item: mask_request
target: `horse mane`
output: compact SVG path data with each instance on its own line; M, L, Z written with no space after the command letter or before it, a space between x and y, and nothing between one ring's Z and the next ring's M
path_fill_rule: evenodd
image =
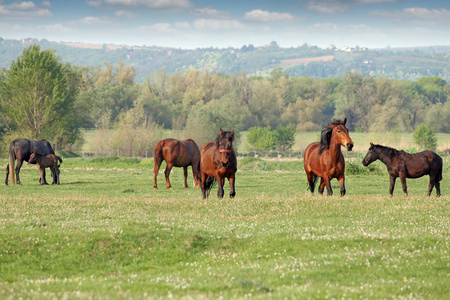
M319 149L319 154L321 154L325 149L329 149L332 132L333 128L333 127L329 125L332 124L336 126L338 125L342 125L345 126L342 120L333 120L333 122L325 126L321 133L321 137Z
M389 156L397 155L398 154L398 150L393 148L381 145L374 145L374 147L380 150L384 155Z
M232 142L234 141L234 133L231 131L222 131L222 138L220 133L218 134L215 140L215 146L218 147L219 147L219 143L221 139L229 139L231 143Z

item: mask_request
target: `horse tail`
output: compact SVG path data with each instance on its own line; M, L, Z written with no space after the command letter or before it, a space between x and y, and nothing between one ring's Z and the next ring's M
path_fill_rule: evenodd
M15 145L14 141L10 143L9 148L9 168L10 178L12 185L15 185L15 171L14 173L15 161L16 158L15 153Z
M163 157L163 148L165 143L164 140L162 140L158 142L154 150L154 163L155 167L157 164L158 166L162 163Z
M207 198L208 197L213 186L216 181L216 179L214 177L208 176L207 175L204 187L206 194Z
M442 174L443 170L443 163L442 158L438 157L440 158L440 166L437 174L435 180L435 182L440 182L443 178Z
M63 158L59 156L55 155L61 164L63 162Z

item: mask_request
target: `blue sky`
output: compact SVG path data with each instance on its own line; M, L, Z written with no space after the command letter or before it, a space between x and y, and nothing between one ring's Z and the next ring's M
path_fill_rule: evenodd
M77 0L21 1L0 0L0 37L11 39L31 37L56 41L94 43L108 43L122 45L151 45L173 47L188 49L210 47L226 48L252 44L256 46L268 44L274 40L282 47L296 47L305 43L325 48L332 43L337 46L356 46L374 48L416 46L450 45L450 1L446 0L411 1L403 0L320 0L316 1L304 0L233 0L217 1L195 0L97 0L81 1Z

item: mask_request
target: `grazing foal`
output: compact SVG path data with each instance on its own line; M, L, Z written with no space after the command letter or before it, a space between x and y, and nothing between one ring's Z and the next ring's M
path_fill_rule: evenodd
M59 162L63 162L62 158L54 154L50 154L45 156L43 156L35 152L32 152L29 159L28 164L37 164L40 170L41 177L40 182L41 185L46 185L48 184L45 179L45 168L50 168L52 175L52 184L60 184L59 175Z

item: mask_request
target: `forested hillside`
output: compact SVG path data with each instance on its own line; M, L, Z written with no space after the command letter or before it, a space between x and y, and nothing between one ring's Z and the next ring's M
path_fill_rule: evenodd
M194 69L216 73L231 74L238 72L243 72L249 75L267 76L271 70L277 67L282 67L285 73L294 76L321 78L329 78L342 77L346 71L358 70L365 75L403 80L414 81L425 76L438 76L450 83L450 46L401 49L371 49L361 48L338 50L321 49L315 46L304 45L296 48L280 48L276 42L263 46L243 45L240 49L232 48L223 49L211 48L205 48L192 50L176 49L152 46L129 46L81 44L77 43L58 43L45 40L27 39L22 41L14 40L4 40L0 38L0 67L7 67L12 59L21 54L24 48L28 47L31 43L40 45L41 49L54 49L63 61L80 66L88 66L97 67L107 62L116 66L119 59L123 60L126 65L135 67L136 73L135 82L141 82L156 71L162 70L169 74Z

